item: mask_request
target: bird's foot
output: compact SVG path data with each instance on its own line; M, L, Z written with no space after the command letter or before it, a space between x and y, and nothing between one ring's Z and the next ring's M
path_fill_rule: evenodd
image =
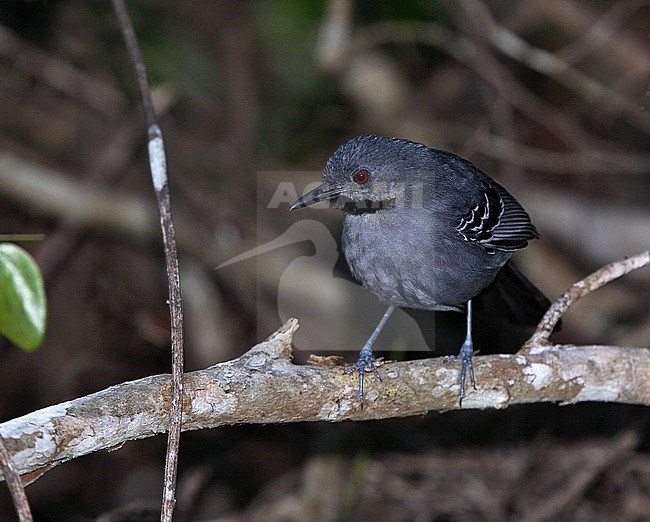
M371 371L378 380L382 381L381 377L375 365L375 357L371 349L364 347L361 351L358 360L353 367L345 372L347 374L353 374L354 372L358 372L358 378L359 382L358 387L358 398L362 408L364 404L364 378L366 371Z
M455 360L461 359L460 381L459 403L462 408L462 401L466 395L465 391L466 377L468 370L469 372L471 386L476 390L476 385L475 381L472 355L473 357L473 344L470 338L463 343L463 344L458 355L454 356Z

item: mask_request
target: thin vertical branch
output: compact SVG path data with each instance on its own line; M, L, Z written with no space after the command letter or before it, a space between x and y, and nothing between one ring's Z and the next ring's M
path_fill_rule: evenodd
M161 130L158 124L154 108L144 62L142 58L134 31L123 0L112 0L113 4L135 73L137 81L148 131L148 146L152 179L158 203L167 270L169 290L169 302L171 318L172 374L172 390L169 417L169 430L165 468L161 517L162 522L171 522L175 503L175 496L182 414L183 370L183 324L182 301L177 251L171 209L164 145Z
M28 501L19 473L5 444L4 440L0 435L0 469L5 479L12 498L17 515L20 522L33 522L31 510Z

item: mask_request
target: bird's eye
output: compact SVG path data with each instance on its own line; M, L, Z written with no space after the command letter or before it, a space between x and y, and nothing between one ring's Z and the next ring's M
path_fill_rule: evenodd
M365 184L368 180L370 176L370 175L368 171L364 169L360 169L353 174L352 178L355 183L361 185Z

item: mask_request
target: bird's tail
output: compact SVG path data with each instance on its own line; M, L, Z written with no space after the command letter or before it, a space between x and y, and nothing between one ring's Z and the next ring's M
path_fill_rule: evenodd
M476 298L477 305L489 314L506 315L513 325L524 327L536 326L550 306L550 302L538 288L510 261L500 271L493 283Z
M516 352L530 336L531 328L537 325L550 305L550 302L534 284L514 266L513 262L508 262L500 271L493 283L473 300L474 306L474 344L483 354ZM466 315L453 312L435 312L424 310L403 309L417 322L427 346L438 355L457 353L465 335Z

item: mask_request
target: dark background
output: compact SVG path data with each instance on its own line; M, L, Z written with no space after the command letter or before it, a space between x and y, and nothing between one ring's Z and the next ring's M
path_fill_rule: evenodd
M307 183L318 181L326 158L347 138L367 132L408 138L467 157L509 189L529 211L542 237L517 257L520 267L552 298L602 264L645 250L650 243L649 64L650 5L645 1L585 2L565 0L463 2L226 1L130 2L129 7L148 69L167 148L186 309L188 371L235 358L294 315L305 325L296 336L297 362L311 352L344 354L350 362L383 311L374 297L332 275L332 258L307 240L337 238L341 215L316 208L289 216L287 203L267 208L279 181L294 182L299 195ZM28 355L0 339L0 421L129 380L170 371L165 267L146 155L145 129L131 68L109 2L70 0L25 2L5 0L0 9L0 233L43 233L44 241L21 244L34 254L44 274L49 304L49 328L41 351ZM647 408L602 404L574 406L537 405L498 411L463 411L383 422L226 427L182 436L177 519L192 520L650 520L650 468ZM165 439L157 437L63 464L26 489L37 521L158 519ZM647 269L604 288L575 306L566 316L560 341L648 347L650 336L650 276ZM280 236L303 218L326 224L284 247L218 270L220 263ZM404 315L388 325L380 341L397 356L414 356L419 334ZM0 520L15 517L5 487L0 494ZM448 335L463 337L451 324ZM549 69L557 61L569 67Z

